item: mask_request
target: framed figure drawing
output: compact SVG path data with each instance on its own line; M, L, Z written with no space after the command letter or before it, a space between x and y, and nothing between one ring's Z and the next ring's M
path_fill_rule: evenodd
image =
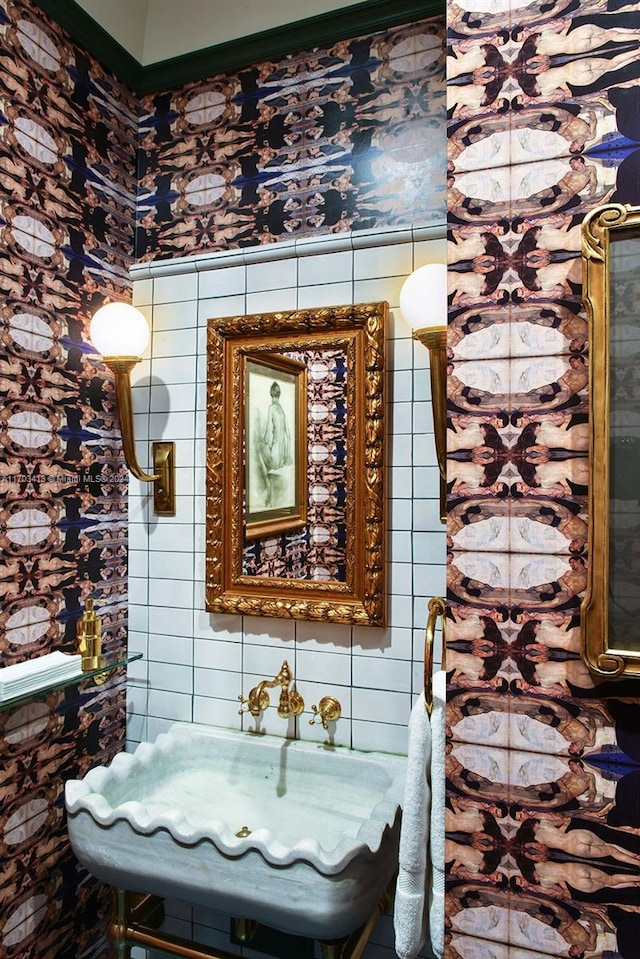
M305 526L307 513L306 440L307 423L306 408L306 364L276 354L253 357L250 353L244 357L245 368L244 417L245 443L246 504L245 533L248 538L294 530Z
M208 324L206 493L207 497L205 606L207 610L374 626L384 626L386 601L384 460L385 450L385 348L388 307L385 302L211 319Z

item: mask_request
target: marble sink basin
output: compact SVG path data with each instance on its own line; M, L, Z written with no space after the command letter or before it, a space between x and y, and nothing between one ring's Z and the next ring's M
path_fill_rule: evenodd
M400 810L404 788L406 760L399 756L363 752L188 723L176 723L153 743L142 743L133 754L118 754L109 766L95 767L81 780L67 781L65 795L71 843L76 857L94 876L115 887L203 905L235 917L252 919L283 931L320 939L334 939L350 934L367 919L397 870Z

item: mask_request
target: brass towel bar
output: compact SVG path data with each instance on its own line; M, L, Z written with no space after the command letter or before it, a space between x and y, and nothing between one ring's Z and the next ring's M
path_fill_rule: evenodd
M434 648L434 635L438 617L442 617L442 630L443 634L442 649L442 669L445 665L445 625L446 603L442 597L433 597L428 603L428 617L425 632L424 655L424 695L426 710L430 717L433 707L433 670Z

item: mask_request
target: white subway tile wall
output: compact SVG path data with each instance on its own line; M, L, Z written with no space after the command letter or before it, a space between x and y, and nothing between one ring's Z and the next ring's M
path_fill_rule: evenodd
M422 689L424 631L429 597L445 593L445 536L438 509L438 475L433 434L427 351L415 341L397 306L404 278L421 264L445 260L443 229L420 235L373 236L370 249L340 236L309 254L303 240L282 250L282 257L262 262L246 249L242 264L224 265L224 257L184 263L184 272L167 275L150 263L134 270L134 302L143 310L152 328L151 344L134 380L134 416L141 463L149 463L150 442L161 439L176 441L177 511L175 518L154 517L149 487L132 479L130 486L130 644L145 657L129 669L128 748L154 737L178 719L239 728L254 728L255 719L239 714L239 700L258 680L277 674L283 659L288 659L306 708L298 720L287 723L277 717L274 707L267 710L259 728L274 734L324 742L328 736L319 723L311 725L312 708L323 695L336 695L342 705L342 718L336 723L334 743L350 747L407 753L407 726L412 704ZM206 323L211 317L371 301L386 300L390 308L387 390L388 626L380 629L206 613L205 606Z

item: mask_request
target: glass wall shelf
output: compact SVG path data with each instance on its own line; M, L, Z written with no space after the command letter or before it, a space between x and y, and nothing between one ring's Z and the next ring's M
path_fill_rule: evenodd
M107 679L108 673L120 667L142 658L143 653L125 653L121 652L104 654L105 664L99 668L87 671L80 671L75 675L47 683L43 676L43 685L28 692L8 698L0 702L0 711L10 709L41 697L53 691L60 690L72 685L92 679L99 685Z

